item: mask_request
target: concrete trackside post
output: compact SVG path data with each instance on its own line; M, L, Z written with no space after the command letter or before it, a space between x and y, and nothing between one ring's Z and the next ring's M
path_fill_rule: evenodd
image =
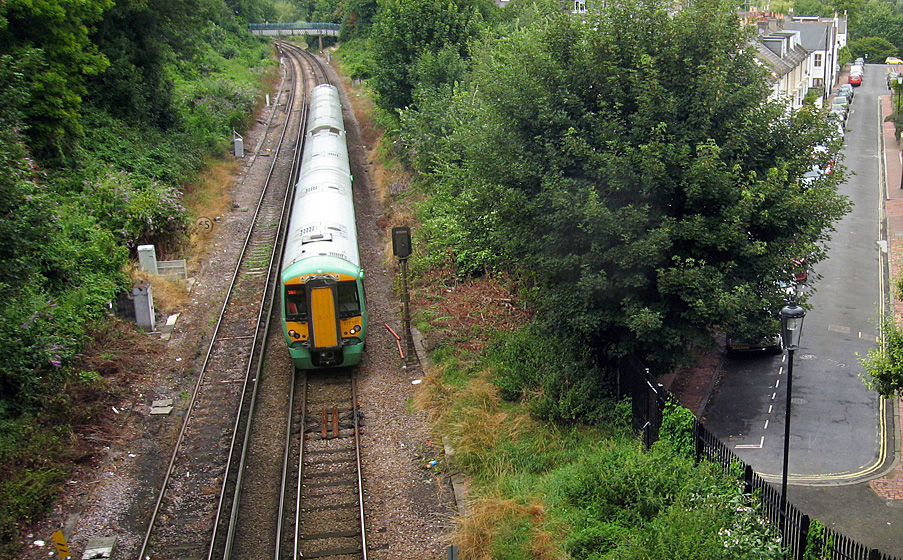
M152 332L155 328L155 316L152 292L152 288L149 282L145 281L139 281L133 287L132 291L135 310L136 323L140 327Z
M156 275L158 273L157 268L157 262L154 245L139 245L137 249L140 268L148 273Z

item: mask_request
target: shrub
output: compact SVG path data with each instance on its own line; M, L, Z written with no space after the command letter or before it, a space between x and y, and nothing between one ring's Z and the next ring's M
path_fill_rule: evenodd
M15 419L0 419L0 464L5 465L0 475L0 557L8 558L15 557L21 536L20 526L24 522L30 521L49 509L56 491L65 481L69 471L63 465L74 457L67 452L66 442L68 431L59 426L49 429L41 425L37 418L26 415Z
M174 239L180 239L187 230L187 213L181 202L181 192L169 186L155 182L150 182L146 177L110 170L105 175L92 181L86 181L83 191L78 202L87 212L116 235L124 246L134 248L141 244L162 243Z
M487 358L495 374L493 380L498 386L504 399L524 402L532 413L540 419L559 422L596 424L605 421L617 420L612 415L614 398L611 376L593 364L589 350L576 342L551 335L535 323L517 332L506 336L491 349Z
M676 453L685 458L695 460L696 456L694 433L695 416L689 409L682 407L670 399L666 404L663 414L662 424L659 431L659 441L670 446Z

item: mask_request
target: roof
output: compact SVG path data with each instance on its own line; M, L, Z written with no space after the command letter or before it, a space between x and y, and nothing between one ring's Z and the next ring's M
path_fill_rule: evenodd
M823 51L830 48L831 44L830 37L830 33L833 23L817 22L785 22L784 28L789 30L800 31L800 41L803 47L810 51Z
M759 38L755 43L759 60L770 68L774 74L778 77L788 74L802 62L808 58L809 52L799 44L782 57L762 41L769 38L769 36ZM778 40L779 38L773 36L773 39Z

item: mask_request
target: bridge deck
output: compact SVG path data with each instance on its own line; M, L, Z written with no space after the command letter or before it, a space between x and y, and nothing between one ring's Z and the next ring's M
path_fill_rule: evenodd
M340 28L340 24L326 23L313 23L297 22L295 23L253 23L249 25L252 34L260 36L278 36L287 35L292 36L307 35L330 36L338 36Z

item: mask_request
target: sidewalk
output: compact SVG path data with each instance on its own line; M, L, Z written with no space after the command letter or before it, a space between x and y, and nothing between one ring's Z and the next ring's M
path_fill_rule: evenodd
M863 545L903 559L903 466L900 462L900 442L903 438L903 433L899 433L894 451L897 462L893 469L884 475L867 482L841 486L802 486L790 484L787 498L803 512L819 520L830 528L859 542ZM903 169L901 158L901 146L896 139L894 125L883 121L884 117L892 112L891 95L881 97L881 118L884 130L878 149L883 149L884 188L886 196L882 217L886 225L886 237L889 241L890 274L892 278L899 275L903 266ZM705 409L722 373L724 358L723 349L701 357L697 366L682 369L675 374L658 380L677 397L681 405L693 411L704 424ZM903 416L903 400L897 399L895 405L899 413L896 429L900 430L899 418ZM903 316L903 302L895 300L897 317Z
M890 122L883 122L883 140L885 171L885 186L886 198L884 206L884 214L887 229L886 236L889 242L889 252L888 256L891 285L894 278L900 277L903 263L903 151L895 136L895 125ZM903 465L899 461L900 443L903 439L903 429L897 442L898 463L888 475L870 482L870 486L876 494L888 500L903 501ZM881 98L881 113L882 119L893 112L892 97L889 93ZM898 319L903 315L903 301L892 293L888 296L893 297L895 314ZM898 419L903 418L903 399L897 399Z

